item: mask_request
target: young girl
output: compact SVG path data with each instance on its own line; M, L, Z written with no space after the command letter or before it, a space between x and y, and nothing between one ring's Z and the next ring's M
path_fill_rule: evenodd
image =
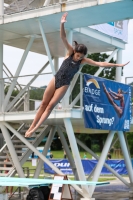
M128 64L129 63L123 64L117 64L102 62L96 62L88 58L84 58L87 53L87 48L85 45L76 43L75 41L75 46L74 50L73 47L68 43L65 32L64 28L64 24L66 21L67 13L64 13L61 19L60 35L66 48L68 52L60 68L56 74L52 79L46 89L44 93L43 99L39 109L30 127L26 133L25 132L25 137L30 137L38 128L48 117L53 109L61 99L62 99L66 92L74 75L78 72L79 69L81 64L89 64L94 66L107 67L122 67Z

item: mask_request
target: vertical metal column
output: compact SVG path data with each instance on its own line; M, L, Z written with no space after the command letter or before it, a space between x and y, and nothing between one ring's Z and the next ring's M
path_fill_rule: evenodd
M71 166L72 170L73 170L73 174L75 175L76 180L79 180L76 167L73 159L70 151L68 145L66 141L63 133L59 127L57 128L60 139L65 151Z
M65 127L67 131L67 133L71 147L74 159L78 174L80 180L85 181L86 181L84 170L82 165L80 156L78 148L74 134L71 122L69 118L67 119L66 117L64 120ZM85 195L89 197L87 198L90 198L90 195L88 191L88 186L83 186L83 185L81 186Z
M66 108L68 108L69 104L70 88L71 87L69 87L66 93L63 98L63 102L61 103L63 103L63 107ZM71 30L67 32L67 39L70 44L72 44L73 34L73 30Z
M27 91L27 92L24 97L24 111L27 111L25 112L29 111L29 95L30 97L29 91L29 87Z
M0 111L2 112L3 111L3 107L2 107L4 99L4 87L3 72L3 44L4 43L0 42ZM1 2L0 4L1 6Z
M42 155L44 155L46 157L48 150L49 149L51 144L53 140L54 134L55 136L56 127L52 127L51 129L48 137L45 145L43 150ZM44 161L43 160L39 160L39 162L36 169L34 176L34 178L38 178L42 168Z
M121 67L117 67L116 70L116 75L115 79L117 82L121 82L121 80L122 68ZM121 64L122 62L122 50L120 49L117 53L117 64Z
M0 0L0 17L4 15L4 0Z
M83 107L83 74L81 72L80 77L80 106L82 110Z
M107 155L109 149L115 133L115 131L110 131L107 138L103 149L98 163L96 167L94 175L92 181L97 182L98 179L103 166ZM92 197L95 187L95 186L90 186L89 188L89 192Z
M15 167L17 171L19 176L22 178L26 177L25 176L22 168L18 159L18 157L16 153L12 142L11 139L10 135L7 128L1 123L0 122L0 127L2 131L3 135L3 137L4 137L8 147L10 153Z
M3 111L2 104L3 104L4 96L4 81L2 80L3 76L3 44L0 40L0 97L1 95L0 100L0 111ZM1 0L0 3L0 17L3 17L4 13L4 0Z
M15 72L15 77L19 76L20 73L24 63L26 59L32 45L35 38L35 36L31 36L30 40L26 48L25 52L24 52L18 67L16 73ZM6 96L5 99L3 106L4 108L5 109L7 105L10 98L10 97L15 85L16 85L17 79L18 78L14 78L11 85L10 86L10 87Z
M39 25L43 40L44 44L47 54L49 61L52 71L53 75L55 74L55 71L51 56L49 48L45 34L43 28L42 23L39 19Z
M121 146L122 151L123 153L126 166L129 176L130 182L133 183L133 171L131 162L128 152L125 140L124 135L122 131L118 131L118 135Z

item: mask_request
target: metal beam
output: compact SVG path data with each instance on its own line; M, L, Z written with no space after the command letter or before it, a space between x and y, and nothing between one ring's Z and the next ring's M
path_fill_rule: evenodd
M72 170L73 170L73 174L75 175L76 180L79 180L76 168L73 158L70 151L67 143L63 133L59 126L57 128L59 137L60 137L61 142L65 151L71 166Z
M112 53L106 60L105 62L109 62L117 52L118 50L119 49L115 49ZM106 68L103 67L100 67L94 75L95 76L99 76L99 75L102 71L102 70Z
M78 28L73 30L77 32L78 32L87 36L94 38L94 39L102 41L107 44L112 45L112 47L123 49L125 49L125 42L123 42L123 41L116 38L103 33L94 29L90 27L85 27L87 28Z
M104 163L104 166L113 174L126 185L127 185L128 188L130 186L128 182L120 175L112 168L108 165L109 164ZM95 159L99 160L100 158L90 149L77 138L76 139L76 140L78 144L79 145L86 151L92 155Z
M49 61L40 69L42 70L38 70L40 71L30 80L32 81L29 81L29 82L19 93L14 99L14 101L13 99L11 103L8 104L10 105L7 105L7 106L5 110L5 111L9 111L11 107L15 104L17 100L19 100L20 97L24 94L27 89L34 81L44 69L48 66L49 62Z
M71 103L69 106L71 108L79 101L80 97L80 92Z
M0 17L3 17L4 13L4 0L1 0L0 3Z
M121 146L121 147L124 157L125 162L129 177L131 183L133 183L133 172L131 160L128 152L124 136L124 133L122 131L118 131L118 135Z
M45 145L43 150L42 155L44 155L46 157L48 150L50 147L54 137L56 129L56 127L52 127L49 134ZM41 171L42 167L44 163L43 160L40 159L34 174L34 178L38 178Z
M57 173L61 175L63 175L63 174L59 169L55 167L56 166L52 164L46 157L41 154L43 153L41 153L29 142L19 133L8 124L9 123L4 122L4 124L8 129L12 131L12 134L13 132L15 136L16 135L26 146L30 149L38 156L46 163Z
M21 166L17 155L12 142L11 139L8 129L2 124L4 123L0 123L1 131L2 129L3 137L4 137L6 142L11 156L15 167L18 173L21 178L24 178L25 176L23 172L23 170Z
M115 131L110 131L107 138L103 149L98 163L96 167L94 175L92 179L92 181L97 181L101 172L103 166L106 158L107 156L108 151L110 147L112 141L115 133ZM92 197L95 187L94 185L94 187L92 186L89 187L89 192L91 196Z
M22 69L24 63L26 59L32 45L35 38L35 36L31 36L30 40L26 48L25 52L24 52L18 67L16 72L15 75L16 76L18 76L20 73ZM17 82L17 78L14 78L11 84L7 94L4 101L3 105L4 109L4 111L7 106L9 100L11 96L13 90Z
M86 181L86 180L83 168L81 161L81 160L77 144L75 138L71 122L69 118L66 118L65 120L64 118L64 122L68 137L72 151L74 159L78 174L80 180L85 181ZM83 186L82 184L82 188L83 192L86 196L86 197L90 198L90 196L88 192L88 188L87 186Z
M55 74L55 69L53 64L52 59L49 48L45 34L43 28L42 23L39 19L38 23L39 21L39 25L43 40L44 44L47 54L51 68L53 75Z
M115 79L117 82L121 82L122 68L123 67L117 67L116 70L116 75ZM119 64L122 64L122 50L120 49L117 53L117 62L115 63Z
M0 112L3 112L3 108L4 96L4 87L3 72L3 44L0 40Z

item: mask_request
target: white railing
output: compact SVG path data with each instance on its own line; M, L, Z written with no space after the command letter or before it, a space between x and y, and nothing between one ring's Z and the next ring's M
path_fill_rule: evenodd
M27 10L30 10L39 8L51 5L57 4L61 4L71 2L75 2L79 3L77 2L82 1L84 0L46 0L41 1L41 4L40 1L34 0L25 0L27 1L21 0L15 0L11 3L10 4L5 6L3 2L5 0L0 0L1 1L0 6L0 15L4 15L2 13L4 12L6 14L12 14L18 12L23 12ZM97 5L108 3L111 1L109 0L95 0L97 3ZM90 1L90 2L93 0L85 0L86 1Z

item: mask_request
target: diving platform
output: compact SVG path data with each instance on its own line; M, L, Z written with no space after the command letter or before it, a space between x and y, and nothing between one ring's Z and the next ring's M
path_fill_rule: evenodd
M93 25L105 23L113 21L128 19L133 18L133 1L129 0L110 0L105 3L98 4L98 0L86 0L82 1L80 0L78 1L67 1L59 3L51 4L50 5L35 9L26 10L19 12L7 13L0 17L0 40L4 44L22 49L25 49L29 39L31 36L35 36L34 42L31 48L31 51L41 54L47 55L46 51L42 42L42 37L40 32L39 25L38 21L41 21L49 46L50 50L52 56L57 57L64 57L65 53L64 47L61 40L59 35L60 25L60 19L63 12L68 12L68 21L65 25L66 31L69 31L73 29L74 39L82 43L85 43L89 47L90 53L113 51L116 47L124 49L124 44L120 41L114 38L108 42L104 38L101 42L98 38L93 39L93 37L89 37L86 32L91 30L86 27ZM97 31L92 30L96 36Z
M43 125L56 126L63 126L64 128L64 120L62 119L69 118L72 124L73 129L75 133L79 133L100 134L108 133L108 130L104 130L85 128L83 116L83 109L79 108L80 109L69 108L65 108L67 109L54 109L47 120L43 123ZM29 111L27 112L8 112L0 115L0 121L3 122L7 122L13 125L14 123L15 125L21 121L23 121L23 123L26 123L31 124L31 123L35 117L37 111ZM130 131L133 131L133 116L132 118L130 129Z
M112 142L116 131L111 130L109 131L103 130L87 129L84 127L83 114L83 101L82 97L83 85L83 78L80 72L76 74L67 92L61 102L61 109L56 106L48 118L35 134L32 142L23 136L35 117L37 110L35 107L30 112L29 105L30 98L29 93L33 83L43 73L49 64L51 68L50 73L54 75L59 68L59 58L64 57L65 53L65 49L60 37L60 20L63 13L68 11L68 21L65 25L68 42L72 44L73 40L76 40L80 43L84 43L88 48L88 54L103 52L112 52L105 62L109 62L116 54L118 63L122 63L122 51L125 47L126 42L100 32L89 27L90 26L114 21L127 20L133 18L133 0L73 0L69 1L63 0L60 1L56 0L6 0L0 2L0 96L0 128L5 141L4 145L0 150L0 169L3 169L4 159L8 158L13 165L7 174L3 175L7 177L13 177L17 173L21 179L25 177L22 167L33 151L40 158L33 178L38 178L44 162L48 164L54 170L56 174L62 175L63 173L45 157L57 132L65 152L72 168L75 179L81 181L86 181L86 177L84 172L79 153L78 145L83 149L88 152L99 161L96 167L91 174L93 182L97 182L103 165L109 170L126 185L132 188L133 181L133 177L131 161L126 142L126 134L120 131L117 132L120 143L128 173L130 178L130 184L113 169L104 162L108 152L112 146ZM48 56L48 60L41 69L38 69L38 71L24 87L19 84L19 78L25 61L29 51ZM108 133L106 141L100 157L99 157L76 137L74 133L86 133L90 134L99 133ZM16 71L15 75L11 74L12 66L9 66L7 78L3 77L5 66L3 60L3 45L6 45L24 50L22 57ZM74 185L75 190L86 199L91 200L96 185L82 185L81 187ZM77 80L80 80L79 94L72 100L71 95ZM42 153L36 149L46 136L47 140ZM116 81L120 82L121 74L121 68L116 69ZM4 89L7 79L9 80L9 88L6 95L4 95ZM11 95L15 87L18 93L13 99ZM99 68L94 75L97 76L102 72L103 68ZM133 131L133 120L132 118L131 131ZM68 136L69 145L66 140L65 135ZM22 104L24 109L19 110ZM23 154L23 148L27 149ZM80 103L79 107L76 105Z

